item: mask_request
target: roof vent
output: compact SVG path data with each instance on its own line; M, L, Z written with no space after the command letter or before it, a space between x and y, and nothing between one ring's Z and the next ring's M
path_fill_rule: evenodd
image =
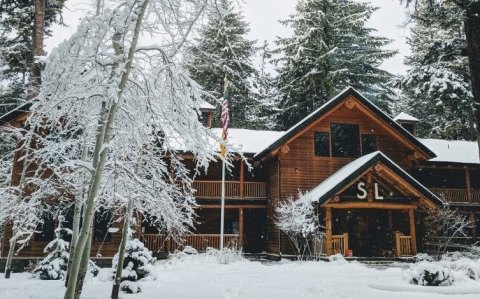
M394 119L394 120L413 135L415 136L416 134L417 128L417 124L420 120L406 113L402 112L401 113L397 115Z

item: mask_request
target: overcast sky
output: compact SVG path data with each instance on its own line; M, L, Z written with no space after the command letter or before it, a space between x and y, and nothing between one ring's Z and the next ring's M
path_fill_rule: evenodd
M406 37L409 31L402 26L405 19L405 9L399 4L400 0L369 0L372 4L380 8L373 15L368 25L378 30L378 35L395 40L389 48L399 50L399 54L385 62L381 67L394 74L405 74L405 67L403 63L404 57L409 54L409 48L406 42ZM294 12L296 0L243 0L244 3L243 8L246 19L250 24L251 31L249 35L249 39L255 39L259 41L259 46L265 40L272 42L278 36L287 36L292 32L277 21L285 19ZM90 10L89 5L93 0L67 0L64 12L64 22L70 26L66 27L55 26L53 37L46 39L46 48L48 52L55 46L63 40L67 38L75 31L80 18L85 15L85 12Z

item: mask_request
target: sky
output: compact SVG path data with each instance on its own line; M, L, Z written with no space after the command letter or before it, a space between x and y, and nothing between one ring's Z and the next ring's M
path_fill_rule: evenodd
M405 22L405 9L400 4L400 0L370 0L373 5L380 8L371 17L368 26L376 29L379 36L390 38L394 42L388 47L391 49L397 49L399 53L383 63L382 68L394 74L405 74L406 68L403 63L404 57L410 53L406 40L408 33L408 29L402 26ZM249 22L251 30L249 34L249 39L258 40L260 46L265 39L272 45L277 36L290 36L291 30L280 24L277 20L284 20L295 11L296 0L239 0L243 2L243 12L247 22ZM63 16L65 22L69 27L55 26L53 29L53 37L47 38L46 43L46 49L48 52L62 41L74 33L81 17L85 15L87 11L91 10L90 5L94 0L67 0ZM368 0L358 0L363 2Z

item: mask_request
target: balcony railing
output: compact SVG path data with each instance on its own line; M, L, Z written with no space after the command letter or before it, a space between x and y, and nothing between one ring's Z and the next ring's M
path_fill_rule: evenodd
M480 204L480 190L474 189L455 189L435 188L431 188L431 191L435 193L448 202L453 203L469 203Z
M266 198L266 184L263 182L244 182L236 181L225 181L225 198L238 198L255 199ZM195 193L195 197L200 198L221 198L221 181L194 181L193 187L196 191Z
M153 252L172 252L183 249L186 246L190 246L194 248L200 252L205 252L207 248L211 247L212 248L219 249L220 245L220 235L216 234L203 234L189 235L185 236L184 242L180 244L175 242L169 238L164 235L154 234L143 234L143 241L146 247ZM237 245L239 240L239 234L224 234L224 243L226 247L233 247Z

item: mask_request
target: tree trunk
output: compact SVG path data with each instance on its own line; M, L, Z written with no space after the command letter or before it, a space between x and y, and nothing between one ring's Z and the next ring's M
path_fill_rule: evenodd
M111 299L118 299L119 292L121 281L124 262L126 245L129 239L129 235L128 231L130 226L130 220L132 216L133 204L133 200L129 200L125 215L125 218L122 230L122 237L121 241L118 255L118 259L115 277L114 282L112 289Z
M31 76L30 80L31 88L29 95L29 98L33 98L38 95L41 83L41 75L42 67L43 63L34 57L45 56L44 47L44 37L45 15L45 0L35 0L34 30L33 31L32 41L33 49L32 53L34 58L31 71Z
M90 228L88 237L88 241L83 254L82 256L81 263L75 290L74 298L76 299L80 299L81 293L83 289L84 280L85 280L87 273L89 265L91 249L93 230L94 226L92 221Z
M98 193L108 152L108 150L103 147L110 142L112 135L112 129L116 116L118 110L118 106L121 99L127 83L131 69L134 56L137 46L142 22L149 0L144 0L143 3L140 2L138 19L137 18L131 43L125 65L121 71L121 77L118 88L117 97L118 100L113 103L107 115L107 119L105 124L97 133L94 155L94 162L93 164L94 174L91 180L85 208L85 216L84 223L92 223L96 197ZM64 298L67 299L74 299L74 295L77 283L82 257L87 246L88 236L88 228L84 225L81 230L80 236L77 244L77 248L72 261L72 268L66 292ZM115 50L122 46L118 44L121 39L113 40ZM119 38L125 33L121 33L117 38Z
M473 97L474 97L475 109L475 116L477 139L479 150L479 159L480 157L480 2L468 4L465 13L465 30L467 46L467 51L469 62L470 73Z

